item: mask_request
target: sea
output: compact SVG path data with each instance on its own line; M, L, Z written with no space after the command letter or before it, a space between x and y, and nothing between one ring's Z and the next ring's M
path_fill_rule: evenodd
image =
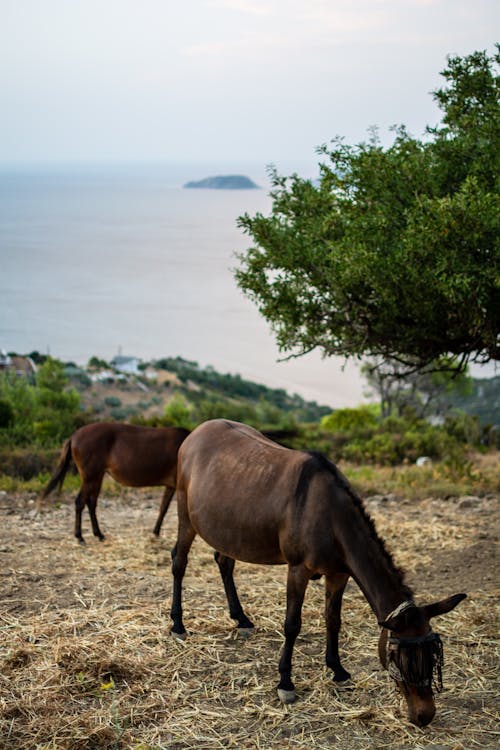
M83 365L94 355L109 361L117 354L135 356L147 361L167 356L178 356L276 388L280 388L333 408L358 405L364 398L365 384L356 364L337 358L323 359L318 351L290 361L279 351L270 327L236 285L233 272L238 263L236 253L246 250L252 242L236 225L241 214L270 213L271 202L265 169L243 172L262 187L254 190L183 189L185 181L225 173L202 165L172 165L118 165L26 166L0 168L0 350L28 353L34 350Z

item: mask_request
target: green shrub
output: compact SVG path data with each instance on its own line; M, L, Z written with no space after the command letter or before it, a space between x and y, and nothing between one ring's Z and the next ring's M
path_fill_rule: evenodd
M358 463L375 463L383 465L393 465L398 463L402 460L401 451L399 450L398 441L394 436L389 433L374 434L369 440L355 440L347 442L344 447L342 453L342 458Z
M0 429L8 427L13 424L14 418L14 410L10 402L4 398L0 398Z
M468 443L472 445L480 443L482 434L481 427L477 418L462 412L455 412L446 416L444 424L444 428L448 434L463 443Z
M349 433L359 433L360 431L372 428L376 426L377 420L373 410L368 407L360 407L356 408L346 408L337 410L330 414L322 418L320 424L326 430L334 432Z
M252 426L258 427L260 423L257 413L256 408L249 404L238 402L233 402L217 400L204 400L197 404L194 415L196 423L200 423L212 419L222 418L250 424Z
M131 413L129 408L124 408L120 406L110 409L110 415L114 421L125 421Z
M80 404L80 396L74 388L68 388L68 381L62 363L47 356L37 373L33 383L28 378L9 372L0 373L0 400L8 404L11 412L8 423L0 427L0 445L51 447L60 443L80 425L84 420Z
M2 448L0 451L0 459L1 473L4 475L17 478L24 480L29 480L43 473L47 475L47 480L57 463L59 456L59 450L55 449L50 450L30 449L21 448L13 449Z
M164 412L163 424L167 426L183 427L188 429L192 429L191 407L183 396L179 394L175 394L165 407Z
M92 385L92 381L90 377L83 371L78 371L80 372L75 373L70 376L72 382L79 386L83 390L90 388Z
M112 407L119 407L123 404L120 398L116 396L107 396L104 398L104 402L107 406Z

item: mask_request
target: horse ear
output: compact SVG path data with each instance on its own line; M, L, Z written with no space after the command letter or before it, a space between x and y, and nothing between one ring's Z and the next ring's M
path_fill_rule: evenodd
M428 620L429 620L433 617L447 613L454 609L462 600L466 598L467 594L463 593L459 593L454 595L439 602L426 605L422 608Z
M393 630L396 628L397 624L397 619L396 617L392 617L385 621L380 621L378 622L379 626L388 630Z

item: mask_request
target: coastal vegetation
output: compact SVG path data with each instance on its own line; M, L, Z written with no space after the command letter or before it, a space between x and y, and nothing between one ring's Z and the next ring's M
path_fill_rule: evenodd
M118 358L109 363L92 356L86 369L32 352L37 368L31 375L0 371L0 444L3 471L33 476L33 456L53 451L81 424L107 419L154 426L179 426L191 428L208 419L221 417L249 423L288 446L324 451L333 460L363 465L412 466L419 460L444 463L457 474L472 477L469 454L498 448L500 377L475 382L468 374L468 363L499 360L500 273L498 163L500 117L498 53L492 56L480 51L465 57L451 57L443 74L445 85L433 93L443 117L437 126L428 128L425 140L414 139L403 126L395 129L394 143L384 149L375 130L369 142L350 147L341 138L322 148L319 181L283 177L271 169L273 209L270 216L240 216L239 225L255 243L240 259L235 280L271 324L281 349L295 357L317 348L325 354L363 359L363 371L374 403L355 409L336 410L287 393L178 357L168 357L122 369ZM242 175L225 175L188 184L184 187L236 188L257 187ZM19 450L30 458L24 465Z
M62 443L76 429L86 423L105 420L129 422L142 425L193 427L208 419L221 417L249 423L289 447L320 450L335 461L351 467L396 467L407 474L419 458L425 458L426 470L439 471L442 480L462 478L468 482L480 477L470 459L472 453L484 455L498 448L498 426L500 422L500 376L480 381L464 376L456 383L451 377L440 374L442 398L435 398L436 409L429 410L425 381L417 388L400 388L388 411L381 408L382 396L379 392L372 403L353 408L335 409L247 380L236 374L222 373L181 357L165 357L149 362L139 363L136 374L124 374L105 361L92 357L85 368L31 352L31 359L37 363L36 372L30 377L7 371L0 372L0 451L3 476L31 480L39 476L42 483L53 467ZM489 479L484 486L491 487Z

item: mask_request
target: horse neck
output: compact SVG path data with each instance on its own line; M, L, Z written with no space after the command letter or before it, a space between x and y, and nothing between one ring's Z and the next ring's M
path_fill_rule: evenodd
M378 536L372 521L366 513L361 502L352 491L340 490L344 497L341 506L344 512L335 514L334 529L334 536L343 552L343 558L352 576L356 581L379 621L384 620L388 614L404 601L412 598L412 592L404 582L403 574L395 565L383 542Z

